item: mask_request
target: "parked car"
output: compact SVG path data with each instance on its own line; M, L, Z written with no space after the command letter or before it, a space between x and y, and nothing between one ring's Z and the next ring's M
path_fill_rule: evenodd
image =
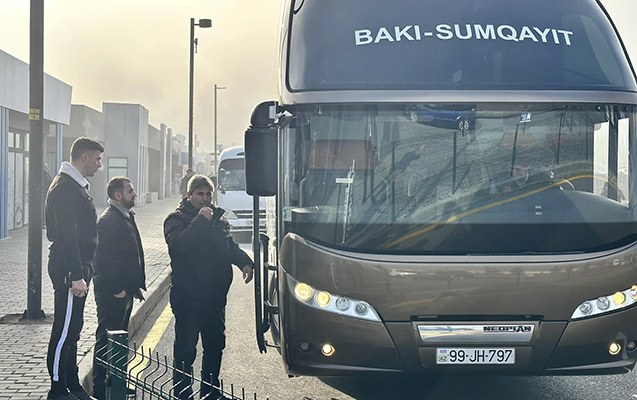
M444 108L425 104L408 105L407 114L408 119L414 122L436 126L450 129L469 130L473 130L475 127L476 114L475 107L466 105L449 105Z

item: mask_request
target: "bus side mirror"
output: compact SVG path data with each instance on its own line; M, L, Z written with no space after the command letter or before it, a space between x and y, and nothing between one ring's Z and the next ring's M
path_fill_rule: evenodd
M252 113L251 122L251 126L246 130L244 139L246 192L250 195L255 196L274 196L277 192L277 181L278 141L278 129L274 124L276 113L277 103L272 101L261 103L255 107Z

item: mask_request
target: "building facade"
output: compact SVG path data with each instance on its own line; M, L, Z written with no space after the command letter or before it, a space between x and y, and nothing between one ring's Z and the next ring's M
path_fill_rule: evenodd
M28 185L30 150L29 146L30 138L28 113L29 109L29 68L28 64L0 50L0 238L6 237L9 230L20 228L28 224ZM46 137L43 141L44 149L44 161L48 163L52 171L56 170L61 162L62 140L64 129L70 122L72 86L45 74L44 83L43 129Z
M44 84L44 160L53 175L58 171L62 161L70 161L70 146L77 137L86 136L98 141L105 147L101 169L89 180L91 184L90 190L97 208L104 208L107 203L106 184L112 176L127 176L132 180L138 193L138 206L172 195L175 171L181 171L180 157L175 157L175 152L180 152L183 147L175 143L171 128L162 123L159 129L149 124L149 111L139 104L104 102L101 112L84 105L71 105L72 87L46 74ZM8 235L11 230L22 228L28 224L29 126L28 114L29 106L28 102L29 68L27 64L0 50L0 240Z

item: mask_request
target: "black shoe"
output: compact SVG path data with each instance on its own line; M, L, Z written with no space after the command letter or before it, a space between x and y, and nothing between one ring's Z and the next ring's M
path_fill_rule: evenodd
M78 399L79 400L96 400L95 398L91 396L82 388L79 389L71 391L71 395Z
M76 397L69 393L68 392L63 394L54 394L49 391L47 395L47 400L76 400Z

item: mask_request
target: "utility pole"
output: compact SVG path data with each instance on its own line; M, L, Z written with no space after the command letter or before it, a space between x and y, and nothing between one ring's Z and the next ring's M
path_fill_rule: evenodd
M190 18L190 41L189 47L190 51L189 66L189 105L188 128L188 168L192 169L193 159L193 97L194 75L194 51L195 44L194 31L195 25L194 18Z
M215 83L214 88L214 151L215 158L214 169L214 175L217 176L218 166L218 155L219 155L217 147L217 99L218 95L216 91L226 89L226 87L216 85Z
M194 36L195 26L198 26L202 28L209 28L213 25L211 19L200 19L196 24L194 18L190 18L190 36L189 47L190 51L189 66L189 104L188 127L188 168L192 169L193 165L193 102L194 80L194 59L195 47L197 44L197 40Z
M23 315L23 319L34 320L44 318L44 313L41 307L42 285L42 184L44 131L43 120L43 88L44 74L43 70L44 28L44 0L30 0L30 55L29 78L29 178L28 182L29 188L28 200L29 204L28 239L28 267L27 308Z

